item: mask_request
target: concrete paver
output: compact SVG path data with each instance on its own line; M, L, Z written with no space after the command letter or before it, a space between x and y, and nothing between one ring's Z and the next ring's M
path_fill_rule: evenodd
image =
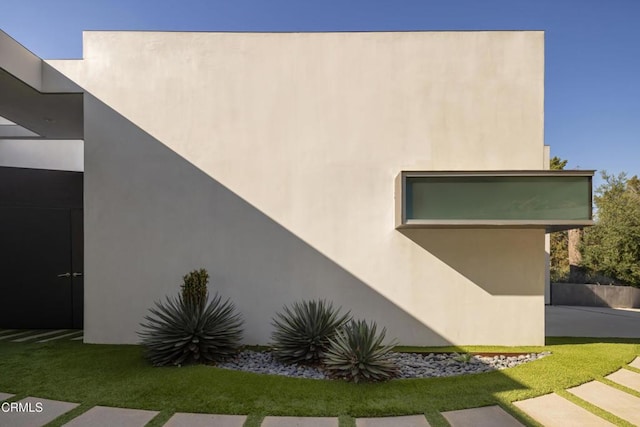
M39 343L43 343L52 341L68 337L73 336L77 336L78 334L82 334L82 331L76 331L62 335L57 336L50 338L45 339L37 341Z
M28 397L17 402L18 406L14 410L4 411L0 411L0 426L23 427L40 427L52 421L61 415L75 408L79 404L45 399L34 397Z
M206 414L184 413L175 413L163 427L209 427L213 426L218 427L242 427L247 417L238 415L220 415Z
M10 398L14 396L13 394L6 393L0 392L0 401L3 401Z
M631 371L626 369L621 369L605 377L610 380L624 386L634 390L640 392L640 374Z
M28 330L24 330L16 332L6 335L7 334L0 336L0 340L8 340L15 337L20 337L33 334L36 331Z
M143 427L160 412L154 411L95 406L64 425L66 427L110 427L114 426L123 427Z
M629 365L630 366L637 369L640 369L640 357L636 357Z
M624 392L596 381L593 381L567 390L567 391L586 401L587 401L600 408L634 424L640 425L640 398Z
M261 427L338 427L339 423L338 418L322 417L288 417L266 416L262 422Z
M12 340L12 342L23 342L31 340L37 338L48 336L68 331L67 329L63 329L61 330L57 330L49 331L42 333L34 335L30 335L25 337Z
M427 421L424 415L417 415L413 416L384 417L374 418L360 418L356 419L356 427L430 427L430 425Z
M445 412L441 413L452 427L524 427L521 423L501 408L498 406L489 406L485 407Z
M546 427L608 427L614 425L579 406L569 401L554 393L521 401L514 402L514 405Z

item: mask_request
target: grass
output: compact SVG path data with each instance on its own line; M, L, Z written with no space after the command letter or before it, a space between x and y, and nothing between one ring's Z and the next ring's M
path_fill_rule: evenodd
M250 415L246 426L258 425L264 415L327 416L340 416L341 426L353 426L353 417L425 414L432 426L447 425L438 412L498 404L528 425L538 425L511 404L511 402L552 392L566 393L564 389L595 379L600 379L633 360L640 352L640 340L614 339L550 338L544 347L514 347L398 348L405 351L536 352L547 350L554 354L540 360L502 371L445 378L396 380L375 384L354 384L337 381L308 380L224 370L208 366L190 366L178 368L153 368L143 359L141 347L126 345L89 345L74 341L43 343L22 343L0 342L0 391L18 394L14 400L28 395L79 403L83 405L57 421L56 426L94 405L117 406L162 411L151 425L160 425L174 412L193 412ZM623 426L623 421L604 413L605 418Z

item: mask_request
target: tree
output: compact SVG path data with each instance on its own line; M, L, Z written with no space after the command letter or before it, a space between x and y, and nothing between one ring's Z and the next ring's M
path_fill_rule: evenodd
M564 160L556 156L554 156L550 161L550 169L553 170L563 170L564 168L568 162L568 160Z
M597 208L596 225L585 231L582 246L582 265L592 273L603 275L611 281L640 287L640 181L637 176L627 179L625 173L615 176L602 172L602 177L605 182L596 191L594 201Z
M556 232L550 233L550 277L552 282L557 282L566 280L569 275L568 242L568 233L565 231ZM550 161L550 170L563 170L567 163L567 160L563 160L555 155Z

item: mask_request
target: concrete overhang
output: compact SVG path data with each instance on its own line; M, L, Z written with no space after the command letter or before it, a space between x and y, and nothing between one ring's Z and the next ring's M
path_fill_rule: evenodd
M0 95L0 117L6 119L0 127L0 138L21 139L83 139L83 89L62 75L0 29Z
M547 232L560 231L594 225L592 213L592 178L595 170L515 170L511 171L402 171L396 178L396 229L411 228L478 229L491 228L524 229L543 229Z

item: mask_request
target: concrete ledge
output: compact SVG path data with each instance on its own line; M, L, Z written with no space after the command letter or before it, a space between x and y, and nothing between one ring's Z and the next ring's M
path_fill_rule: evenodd
M640 308L640 289L629 286L617 286L590 284L551 283L551 299L552 305L585 306L625 308Z

